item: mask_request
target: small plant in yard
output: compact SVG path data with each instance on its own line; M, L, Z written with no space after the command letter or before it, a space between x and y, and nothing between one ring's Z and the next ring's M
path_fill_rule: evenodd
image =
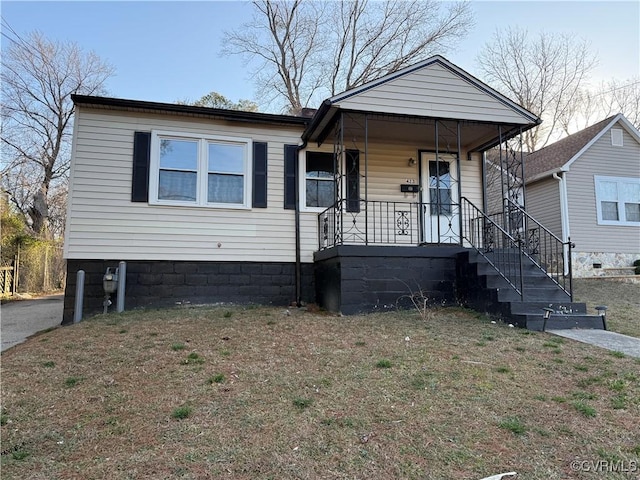
M175 351L180 351L185 349L186 347L184 344L180 343L175 343L171 345L171 349Z
M129 331L126 329L122 329L118 332L121 334L127 333Z
M177 419L184 419L188 417L192 414L193 410L193 408L187 405L183 405L174 409L172 413L172 418Z
M53 368L55 365L56 364L52 361L47 361L43 362L42 366L48 368Z
M525 425L516 417L512 417L504 420L499 423L499 427L510 431L516 435L520 435L525 433L526 429Z
M65 385L68 387L72 387L76 386L79 382L83 380L83 378L81 377L67 377L65 381Z
M618 410L622 409L626 409L627 405L627 398L625 394L621 393L611 399L611 405L613 409L617 409Z
M577 401L573 403L573 407L580 413L584 415L586 417L595 417L596 415L596 410L591 406L582 401Z
M224 318L231 318L233 316L233 312L231 311L225 311L223 315Z
M503 367L497 367L495 370L496 372L501 373L508 373L511 371L510 368L502 366Z
M210 383L208 384L219 383L217 384L222 383L225 381L225 375L221 373L219 373L209 378L208 382Z
M614 351L610 352L610 355L617 358L625 358L626 356L624 352L618 351Z
M409 303L418 313L423 320L430 321L435 318L435 311L432 306L433 302L425 291L419 286L414 290L405 282L399 279L397 280L403 283L407 288L409 292L406 294L399 297L396 302L396 308L401 309L403 305Z
M186 364L200 364L204 363L204 359L200 355L195 352L191 352L187 357L184 362Z
M19 461L24 459L29 456L29 452L28 452L25 450L17 450L12 453L12 458Z
M386 359L382 359L377 362L376 365L377 368L385 369L393 367L391 361Z
M293 405L298 408L298 409L303 410L309 407L312 403L312 399L310 399L299 397L297 397L293 399Z
M610 382L609 385L610 390L617 391L615 392L620 392L624 390L625 389L627 385L624 379L615 379Z
M8 415L4 412L3 411L1 415L0 413L0 425L3 426L7 424L9 419Z

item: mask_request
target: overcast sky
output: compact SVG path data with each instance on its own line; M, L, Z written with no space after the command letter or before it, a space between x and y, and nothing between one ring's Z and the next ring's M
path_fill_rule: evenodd
M244 2L229 1L173 2L154 1L142 2L57 2L1 1L2 18L21 35L37 29L51 39L75 41L87 50L92 50L116 67L116 75L106 84L110 95L115 97L165 102L187 99L194 100L211 91L217 91L232 100L254 99L254 88L250 79L250 68L237 57L223 57L219 55L223 30L241 26L251 15L251 4ZM456 50L445 55L453 63L477 76L476 55L498 27L521 26L533 34L541 31L565 33L588 40L600 63L594 73L593 83L614 77L624 80L640 73L640 2L599 2L577 1L569 2L473 1L471 5L475 16L476 24ZM3 38L3 49L7 41Z

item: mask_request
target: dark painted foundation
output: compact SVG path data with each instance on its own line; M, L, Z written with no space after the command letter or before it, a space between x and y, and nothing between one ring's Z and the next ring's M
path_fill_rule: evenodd
M147 307L159 307L174 306L177 302L195 304L232 303L243 304L288 305L295 300L295 263L156 261L127 261L125 300L125 310ZM67 260L67 281L65 291L63 324L73 323L77 272L81 269L85 271L85 289L83 314L86 316L102 312L104 297L102 279L107 267L118 267L118 261L93 260ZM313 264L302 264L302 301L315 302ZM113 303L109 311L115 311L116 299L114 294L111 299Z
M316 301L322 308L347 315L400 308L411 308L411 303L408 297L413 292L419 292L428 297L430 305L457 305L455 288L456 278L456 255L466 250L458 246L387 247L383 246L337 246L314 253L316 288Z

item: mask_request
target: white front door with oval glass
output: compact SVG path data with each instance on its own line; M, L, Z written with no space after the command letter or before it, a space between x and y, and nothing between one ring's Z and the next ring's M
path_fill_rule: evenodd
M459 195L458 191L459 183L457 161L455 154L440 154L436 160L436 153L422 152L421 157L421 173L423 228L423 242L433 244L460 244L460 220Z

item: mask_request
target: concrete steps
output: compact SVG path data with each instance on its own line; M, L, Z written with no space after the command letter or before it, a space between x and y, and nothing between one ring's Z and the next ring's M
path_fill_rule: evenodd
M519 274L522 265L522 296L518 293L502 275L480 254L473 249L457 254L457 291L460 302L466 306L520 327L532 330L573 328L603 329L604 325L601 316L587 314L585 303L572 302L570 296L529 258L519 259L519 251L503 251L488 255L489 259L501 267L518 289L521 287ZM554 309L545 325L543 317L545 308Z

